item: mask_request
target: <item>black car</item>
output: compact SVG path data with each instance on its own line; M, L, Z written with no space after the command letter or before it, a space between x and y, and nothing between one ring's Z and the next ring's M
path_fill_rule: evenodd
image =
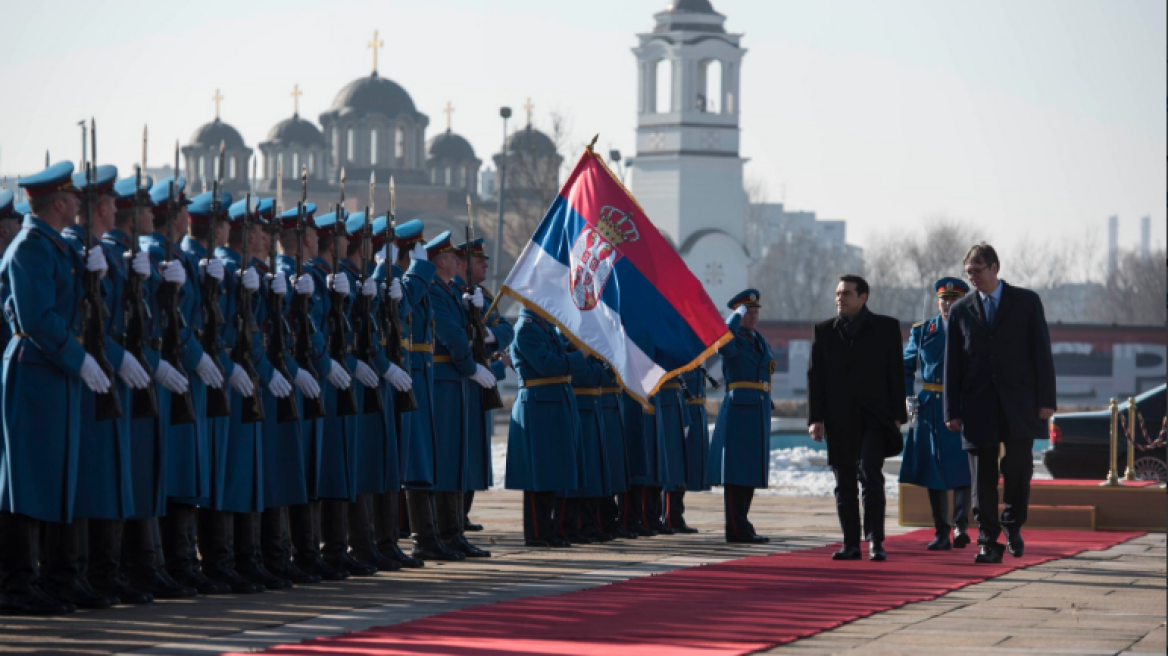
M1043 453L1043 463L1053 478L1105 480L1109 466L1109 450L1110 410L1057 414L1050 421L1050 448ZM1143 416L1148 436L1153 441L1157 440L1165 421L1166 405L1166 385L1161 385L1136 397L1137 412ZM1137 450L1135 454L1135 472L1138 479L1164 481L1168 478L1165 447L1160 447L1147 451ZM1118 474L1121 478L1126 471L1128 443L1123 436L1121 424L1118 452ZM1147 445L1137 424L1136 430L1136 444ZM1121 414L1128 414L1128 404L1126 400L1119 405Z

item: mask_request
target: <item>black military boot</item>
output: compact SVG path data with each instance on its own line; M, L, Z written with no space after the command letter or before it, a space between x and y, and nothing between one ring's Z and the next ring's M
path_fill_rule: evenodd
M400 535L400 519L399 515L401 506L400 497L402 492L387 492L374 497L374 524L376 543L379 553L385 557L396 562L403 568L424 568L424 561L408 556L400 549L398 542Z
M449 550L439 539L436 527L434 499L435 493L417 490L412 490L407 493L407 506L410 519L410 524L414 531L415 545L410 555L414 558L423 561L431 560L438 561L460 561L465 560L465 555Z
M466 516L462 506L462 494L457 492L441 492L436 494L436 508L438 520L440 540L449 550L461 554L467 558L487 558L491 556L490 552L479 548L469 543L462 532L462 522Z

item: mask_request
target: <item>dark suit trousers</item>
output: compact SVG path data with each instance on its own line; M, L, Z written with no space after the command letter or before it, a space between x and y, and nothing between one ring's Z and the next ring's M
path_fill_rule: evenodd
M979 527L978 544L996 544L1003 529L1008 535L1017 534L1026 520L1030 490L1030 482L1033 475L1033 438L1001 440L1001 436L1010 436L1005 413L999 401L998 408L999 424L999 441L993 445L968 451L974 487L973 494L973 513ZM999 519L998 511L999 497L997 487L1000 476L1003 483L1003 505ZM1004 442L1005 452L999 464L1000 446Z
M844 545L859 547L862 527L864 540L880 543L885 539L884 524L886 504L883 469L884 459L884 441L878 430L870 426L864 426L859 460L853 463L846 463L833 468L836 481L835 496L838 516L844 536ZM862 486L863 520L861 525L859 487Z
M970 509L970 486L966 486L953 489L953 506L950 512L949 491L929 489L928 494L934 522L936 536L948 536L954 526L961 532L965 532L968 526L968 520Z

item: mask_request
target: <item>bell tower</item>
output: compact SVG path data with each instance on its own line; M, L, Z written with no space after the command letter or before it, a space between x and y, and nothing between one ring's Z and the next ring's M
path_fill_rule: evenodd
M744 246L746 211L743 171L745 160L739 156L740 70L745 50L740 46L741 34L728 33L724 26L726 17L716 12L708 0L675 0L663 11L656 14L654 31L638 35L639 45L633 50L638 66L637 152L632 163L632 192L660 230L670 239L716 303L721 303L746 287L747 251Z

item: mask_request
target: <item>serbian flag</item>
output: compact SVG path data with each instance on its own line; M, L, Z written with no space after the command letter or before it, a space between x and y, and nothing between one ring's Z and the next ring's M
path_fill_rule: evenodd
M671 378L697 366L732 337L717 308L688 267L598 155L589 148L583 154L499 291L555 324L578 348L609 363L628 392L643 403Z

